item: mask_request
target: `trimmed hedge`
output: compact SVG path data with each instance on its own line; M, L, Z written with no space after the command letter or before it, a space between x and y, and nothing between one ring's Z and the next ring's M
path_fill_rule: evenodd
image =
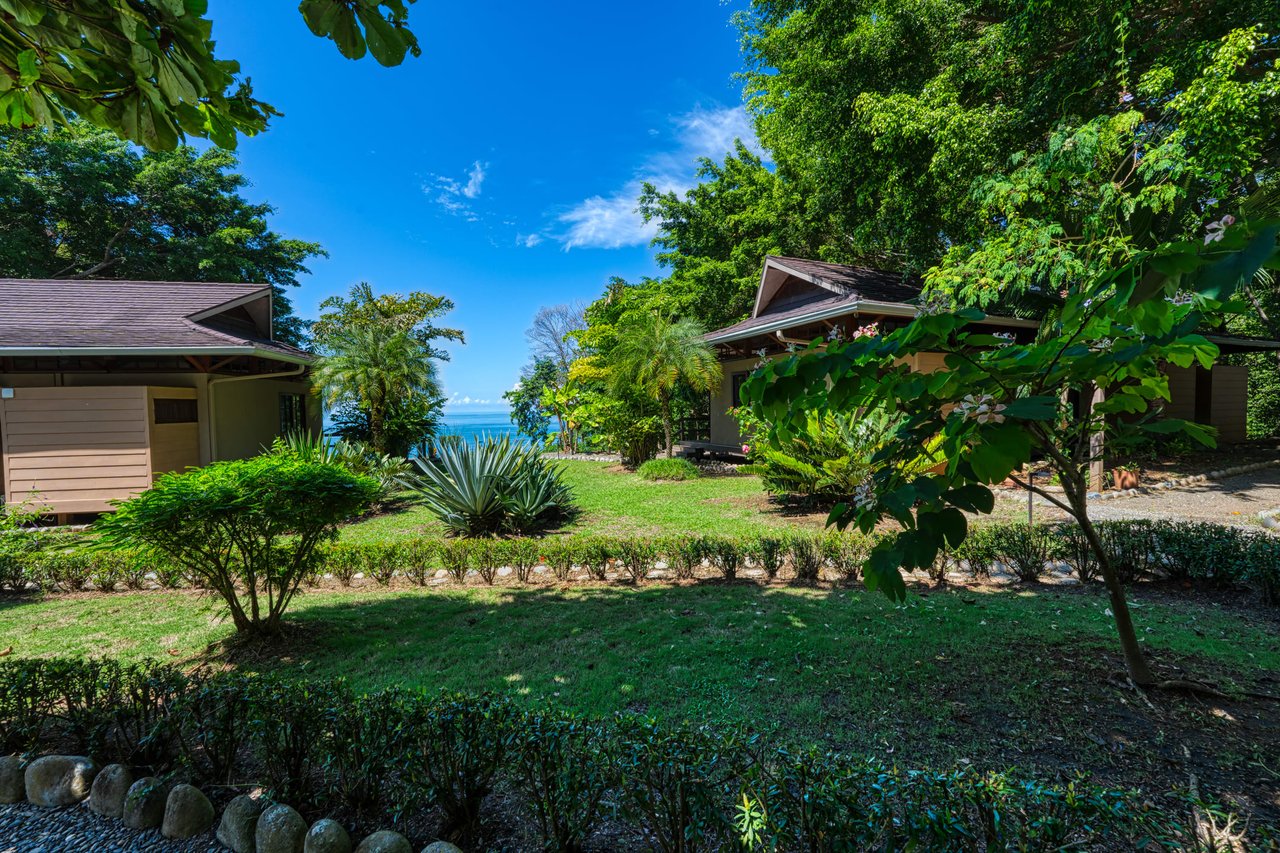
M692 580L701 570L734 581L745 569L759 569L770 581L786 576L799 583L816 583L822 576L855 581L875 539L855 532L777 533L741 539L688 535L653 538L615 538L590 536L502 539L413 539L379 543L336 542L323 549L322 559L307 582L316 584L326 575L347 586L359 575L385 587L397 577L424 586L441 570L461 584L473 573L490 585L508 568L518 583L530 583L540 568L562 583L572 580L576 570L599 582L613 577L640 584L656 570L675 580ZM1125 583L1160 578L1255 588L1264 604L1280 605L1280 538L1268 532L1196 522L1134 520L1097 522L1098 533ZM166 588L198 582L150 555L83 548L84 539L58 534L0 536L0 589L59 591L137 589L152 583ZM974 526L962 546L941 556L928 575L941 582L949 571L962 571L984 579L999 565L1025 583L1040 580L1057 564L1065 563L1082 582L1096 581L1100 569L1079 528L1074 525L1034 525L1012 523Z
M1079 778L1064 785L1042 783L1018 773L972 769L912 771L841 753L781 750L749 730L672 725L629 713L601 721L546 707L527 708L493 695L433 694L396 688L359 695L341 681L188 673L159 665L129 666L97 661L31 660L0 663L0 746L6 753L72 752L194 782L248 789L261 785L272 799L290 802L309 814L335 814L369 823L417 824L438 814L438 834L470 845L480 836L496 804L527 813L545 849L580 850L606 817L624 834L637 831L658 851L761 850L894 850L949 851L1081 849L1136 849L1148 839L1175 845L1188 834L1183 817L1157 810L1143 794L1106 790ZM499 785L511 796L486 798Z

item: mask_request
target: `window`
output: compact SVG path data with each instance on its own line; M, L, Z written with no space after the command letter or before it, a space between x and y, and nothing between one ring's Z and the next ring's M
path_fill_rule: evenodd
M160 398L154 398L154 422L156 425L198 423L198 408L196 399Z
M306 413L304 396L300 394L280 394L280 433L284 435L303 432L306 428Z
M731 380L731 406L736 408L741 405L741 399L740 392L742 386L750 375L748 372L732 373Z

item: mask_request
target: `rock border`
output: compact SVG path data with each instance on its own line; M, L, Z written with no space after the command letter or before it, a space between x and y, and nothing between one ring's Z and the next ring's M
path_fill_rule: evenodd
M26 803L57 815L65 815L69 806L89 804L89 813L136 831L158 830L165 840L181 842L216 830L217 842L239 853L274 853L281 850L313 850L325 853L352 853L352 841L340 823L325 817L309 825L293 808L277 802L264 810L242 808L245 795L234 798L220 816L205 794L193 785L147 777L132 781L132 769L115 763L101 768L90 757L50 754L23 763L20 756L0 756L0 785L8 794L4 804ZM380 829L361 839L355 853L413 853L409 840L398 832ZM253 845L242 848L229 835L223 823L251 818ZM423 853L463 853L458 847L439 839L428 844ZM146 795L146 820L129 821L131 800L136 810ZM92 784L109 775L117 777L110 786ZM284 817L286 826L274 827L279 821L269 820L274 812ZM131 781L126 795L120 782Z
M1122 490L1112 490L1104 492L1090 492L1086 497L1090 500L1110 500L1156 494L1174 489L1188 487L1280 466L1280 459L1272 460L1225 468L1160 482L1152 485ZM1275 521L1274 517L1280 517L1280 508L1259 513L1262 523L1270 529L1275 528L1280 529L1280 521ZM999 494L1007 499L1025 499L1025 490L1016 486L998 490ZM1061 487L1039 487L1057 493L1061 491ZM1273 523L1269 525L1263 515L1273 519Z

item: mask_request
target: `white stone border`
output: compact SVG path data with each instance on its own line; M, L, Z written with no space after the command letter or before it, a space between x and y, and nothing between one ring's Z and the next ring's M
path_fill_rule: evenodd
M1280 467L1280 458L1272 460L1231 467L1161 482L1153 485L1123 490L1115 490L1104 492L1091 492L1086 496L1090 500L1110 500L1119 498L1149 495L1172 489L1186 487L1275 467ZM1259 513L1261 522L1269 528L1280 529L1280 508ZM1021 499L1025 494L1026 490L1016 486L999 489L997 493L1009 499ZM1039 488L1056 493L1061 493L1061 486L1040 486Z

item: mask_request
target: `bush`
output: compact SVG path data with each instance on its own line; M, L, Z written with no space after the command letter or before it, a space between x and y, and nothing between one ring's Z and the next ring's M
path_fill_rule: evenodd
M1076 523L1068 523L1059 527L1058 532L1061 542L1059 549L1063 557L1081 583L1086 584L1100 576L1101 568L1096 553L1081 528Z
M459 441L441 442L433 459L415 458L419 472L408 481L424 498L428 509L456 536L477 536L504 533L526 534L551 528L566 521L575 511L571 490L564 482L558 469L549 464L536 449L513 444L507 437L499 440L487 439L471 444Z
M784 539L774 536L760 536L752 539L749 545L752 560L763 570L768 580L775 580L780 572L786 556L786 543Z
M533 539L522 538L504 542L503 546L506 554L506 560L513 570L517 580L521 583L527 583L531 581L534 569L539 565L541 556L540 552L541 542Z
M859 576L863 566L871 551L872 541L869 537L855 532L841 532L831 531L823 539L821 545L826 563L845 581L855 581Z
M370 477L378 484L378 492L372 504L381 504L386 502L403 489L402 479L411 472L410 464L405 458L379 453L365 442L356 440L336 440L327 436L304 433L294 433L284 437L276 437L269 451L272 455L284 456L311 463L334 465L345 469L354 475Z
M425 586L432 573L432 569L440 550L440 543L435 540L424 538L413 539L407 546L403 560L403 570L407 578L419 586Z
M603 581L607 579L607 573L613 557L611 543L602 537L586 537L578 540L577 546L575 550L577 558L584 567L591 578L597 581Z
M705 555L705 544L700 538L690 535L669 538L663 548L669 564L677 580L687 580L693 578Z
M407 774L410 786L443 813L444 821L437 834L471 847L479 834L482 805L507 757L516 735L516 712L507 701L487 696L474 698L458 694L449 694L415 706L410 724L411 736Z
M1143 578L1152 576L1161 564L1153 522L1145 520L1133 520L1122 522L1102 522L1095 526L1114 569L1123 583L1132 583Z
M516 768L523 793L530 801L546 848L573 853L584 850L587 839L604 813L603 800L608 789L610 760L609 751L602 747L606 740L606 732L600 724L568 713L541 711L527 715L520 729L515 752Z
M720 573L725 580L735 580L739 566L743 561L744 551L735 540L721 537L706 537L702 544L702 551Z
M638 584L645 580L651 567L657 556L657 550L654 544L647 541L633 538L620 540L616 543L614 550L619 562L624 566L632 582Z
M640 465L637 472L642 479L654 481L682 481L701 477L701 472L696 465L686 459L678 458L660 458L647 461Z
M116 512L98 521L95 527L105 545L120 548L154 548L212 589L225 601L237 631L270 634L279 633L281 620L300 583L316 570L318 544L336 535L336 524L364 510L376 496L377 484L370 478L356 476L341 468L279 456L262 456L251 459L218 463L179 474L163 474L152 488L119 505Z
M451 540L443 543L439 551L439 558L443 568L459 584L465 583L467 575L472 566L474 548L471 540Z
M990 528L993 539L989 546L999 560L1003 563L1023 582L1037 582L1045 573L1047 563L1058 554L1059 542L1052 529L1047 526L1021 523L994 525Z
M492 540L474 540L472 551L472 565L486 585L491 585L495 582L498 570L502 564L502 556L496 542Z
M807 583L818 582L824 557L820 542L817 538L811 535L797 534L789 538L789 553L796 580Z
M579 559L580 547L578 542L570 538L560 538L555 540L547 540L543 548L544 558L553 575L558 581L565 582L571 578L573 569Z
M366 824L418 823L430 807L444 816L438 833L477 847L490 792L501 787L533 811L546 849L580 851L605 814L612 813L654 849L687 853L716 850L875 850L958 851L1104 849L1181 849L1192 840L1181 816L1150 805L1162 797L1112 792L1077 780L1058 785L975 769L924 773L830 752L780 750L750 731L673 726L624 714L609 723L546 710L524 710L505 700L446 693L434 698L395 688L355 697L339 680L292 681L224 674L189 675L169 666L123 667L110 662L67 660L0 661L0 748L17 752L86 751L100 761L118 760L168 776L176 748L196 782L266 787L270 795L318 811L351 812ZM1275 834L1260 826L1241 839L1242 849L1267 849Z

